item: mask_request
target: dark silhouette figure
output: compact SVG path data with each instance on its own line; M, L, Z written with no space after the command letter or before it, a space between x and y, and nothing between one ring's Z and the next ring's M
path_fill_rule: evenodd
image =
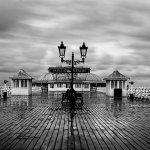
M4 80L4 84L5 84L9 81L6 80Z
M65 94L66 97L70 98L70 90L68 88Z

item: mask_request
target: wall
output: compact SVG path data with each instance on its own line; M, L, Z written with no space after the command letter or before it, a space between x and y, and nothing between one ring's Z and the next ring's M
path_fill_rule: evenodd
M13 95L29 95L29 93L28 88L12 88L11 93Z
M54 92L59 91L63 91L61 92L66 91L67 91L68 88L66 88L66 84L62 84L64 85L60 88L57 87L57 84L54 84L54 88L50 88L50 84L48 84L48 91L56 91ZM76 88L74 83L73 87L75 90L76 91L88 91L86 92L90 91L90 86L89 84L89 88L84 88L84 87L81 83L81 87L80 88Z
M106 93L106 87L98 87L97 90L99 92Z

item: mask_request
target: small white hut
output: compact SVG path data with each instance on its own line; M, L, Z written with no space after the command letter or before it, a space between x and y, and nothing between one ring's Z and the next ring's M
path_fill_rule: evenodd
M10 76L11 82L11 94L14 95L32 95L32 80L33 78L22 69L21 68L18 72L11 77Z
M127 81L129 78L123 75L117 70L115 71L106 78L103 79L106 80L106 94L107 96L111 96L118 97L127 96Z

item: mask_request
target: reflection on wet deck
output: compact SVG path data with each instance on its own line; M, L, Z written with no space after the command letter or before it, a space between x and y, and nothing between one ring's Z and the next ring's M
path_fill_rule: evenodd
M143 149L147 150L150 149L150 104L145 102L131 102L126 98L118 99L114 99L106 96L102 93L94 93L84 92L83 95L84 104L82 109L75 110L74 123L74 128L73 126L74 134L71 139L70 123L69 112L61 108L61 103L62 93L56 92L47 93L35 93L31 96L13 96L6 100L0 99L0 149L43 149L91 149L118 149L116 150L125 149Z

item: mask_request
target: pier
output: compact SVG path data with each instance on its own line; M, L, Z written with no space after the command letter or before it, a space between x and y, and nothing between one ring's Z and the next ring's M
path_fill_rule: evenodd
M43 93L34 94L31 96L20 96L8 98L7 100L0 99L0 150L8 149L15 150L30 150L34 149L49 150L67 150L65 149L72 150L72 149L79 150L122 150L146 150L150 149L150 105L144 102L140 103L137 101L131 102L126 98L115 100L115 99L106 97L105 94L95 92L90 94L85 92L83 95L84 104L82 108L74 111L75 115L73 125L73 138L71 138L70 119L68 112L63 109L61 105L62 93L57 93L41 94Z

